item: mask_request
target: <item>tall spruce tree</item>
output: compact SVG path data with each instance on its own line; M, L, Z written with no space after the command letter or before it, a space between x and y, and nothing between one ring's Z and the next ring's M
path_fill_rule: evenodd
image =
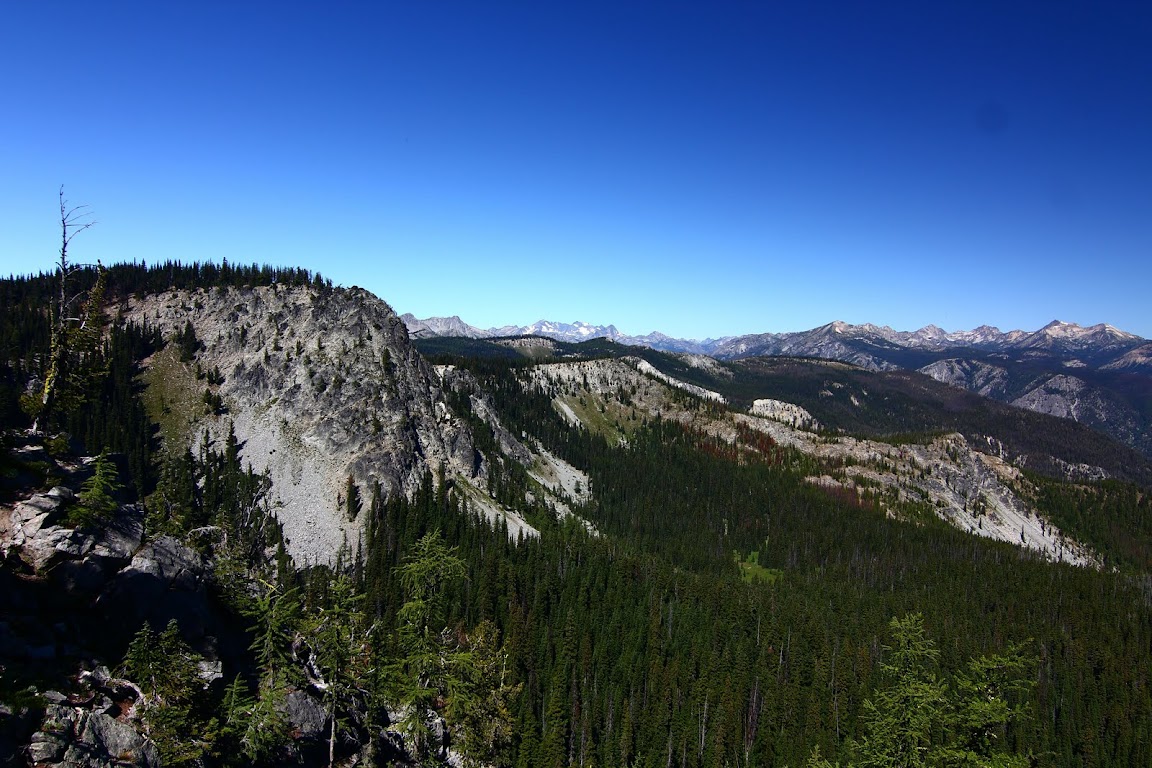
M394 699L405 713L399 724L417 758L424 759L434 746L431 721L449 700L461 690L463 681L460 669L465 657L444 623L444 595L448 584L465 574L464 562L444 542L438 529L422 537L398 569L406 600L398 612L399 625L396 634L397 657L388 671Z

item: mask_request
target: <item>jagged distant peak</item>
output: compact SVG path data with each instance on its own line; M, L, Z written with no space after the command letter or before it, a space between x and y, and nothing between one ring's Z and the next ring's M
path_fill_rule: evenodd
M1014 330L1005 332L993 325L983 324L971 330L947 331L935 324L928 324L914 331L898 331L889 326L870 323L854 324L839 319L806 331L736 335L701 341L671 337L657 330L638 337L622 332L614 325L596 325L578 320L568 323L542 319L526 326L511 325L484 330L468 325L457 317L419 320L405 314L403 318L413 335L468 336L474 338L526 335L542 336L565 342L576 342L605 338L627 345L644 346L666 351L708 354L726 358L765 354L809 354L840 359L845 353L837 345L881 341L904 348L938 351L952 347L972 347L988 351L1013 349L1100 348L1114 349L1136 344L1144 339L1106 324L1085 327L1056 319L1037 331ZM880 363L862 359L853 362L871 366ZM831 343L835 348L822 348Z
M1049 335L1071 335L1106 334L1127 339L1139 339L1136 335L1123 331L1107 323L1099 323L1089 326L1082 326L1076 323L1065 322L1057 319L1049 323L1036 333L1045 333Z
M543 319L521 329L524 334L540 334L549 335L553 334L566 335L574 334L582 338L617 337L621 335L614 325L600 326L577 320L571 323L556 322Z
M1074 323L1069 323L1056 319L1039 329L1038 333L1053 335L1073 335L1085 329Z
M400 317L411 334L417 337L426 336L457 336L475 338L483 338L492 335L490 332L477 328L466 323L457 315L446 317L432 317L420 320L410 313L406 313Z
M984 324L966 333L973 336L991 337L1004 335L1005 332L1002 332L999 327L985 324ZM1019 331L1012 331L1008 333L1015 333Z
M1108 324L1100 323L1090 326L1084 326L1059 320L1054 320L1032 334L1025 334L1019 343L1023 346L1034 347L1054 345L1078 345L1123 346L1143 341L1141 337L1118 329Z
M949 334L938 326L934 324L929 324L917 330L914 334L927 338L946 338Z

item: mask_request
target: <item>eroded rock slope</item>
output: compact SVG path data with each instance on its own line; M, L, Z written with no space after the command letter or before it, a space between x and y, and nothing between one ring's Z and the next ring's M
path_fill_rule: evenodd
M273 510L284 527L289 552L299 564L331 561L343 544L355 548L363 519L353 519L344 498L350 476L366 504L375 482L385 495L413 492L427 474L471 482L483 480L486 465L475 449L468 425L450 411L434 371L411 346L404 324L386 303L363 289L270 286L244 289L224 288L172 292L135 298L124 316L160 329L167 339L182 333L190 323L200 345L194 361L205 377L205 388L220 398L219 415L185 425L195 439L206 429L210 440L220 440L233 428L244 460L271 477Z

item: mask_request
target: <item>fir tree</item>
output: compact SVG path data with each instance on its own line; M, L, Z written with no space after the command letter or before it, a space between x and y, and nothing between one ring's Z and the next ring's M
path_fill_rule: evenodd
M441 702L447 700L463 686L459 669L462 659L443 623L444 595L448 583L464 575L464 562L444 543L438 530L423 536L415 545L412 553L398 569L406 600L398 614L399 626L396 637L398 655L388 671L394 699L405 713L399 724L401 730L407 737L416 756L423 759L432 749L430 721L442 706Z
M71 511L70 520L80 527L94 526L109 520L115 513L119 506L114 496L122 490L116 467L106 452L103 452L93 460L93 475L83 483L78 505Z
M134 637L128 648L122 666L126 677L137 682L144 694L141 716L145 732L156 744L166 765L196 765L211 748L216 738L216 721L205 714L204 692L198 669L199 655L193 652L181 638L177 622L173 619L158 637L146 622Z

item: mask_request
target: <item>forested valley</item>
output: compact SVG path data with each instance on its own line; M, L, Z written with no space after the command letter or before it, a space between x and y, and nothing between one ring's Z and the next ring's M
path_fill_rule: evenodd
M22 560L14 545L5 550L0 647L0 728L17 764L58 764L70 747L57 716L99 688L149 747L124 760L167 765L414 765L577 766L1152 765L1152 509L1144 464L1104 481L1070 480L1039 461L1027 470L1035 512L1098 553L1100 568L1051 562L1032 550L966 533L901 497L889 504L877 489L833 487L809 481L838 468L750 429L729 441L676 414L722 414L729 407L677 389L661 414L639 410L632 392L576 394L612 428L566 419L553 388L532 375L538 361L493 346L426 349L429 363L458 373L444 393L452 413L466 425L486 469L481 488L429 471L412 494L348 479L338 502L363 533L325 563L293 562L265 475L253 470L228 425L232 415L218 385L233 373L214 369L192 327L170 334L123 317L131 296L175 290L248 290L262 286L323 296L342 290L304 269L170 264L80 270L70 291L87 296L89 325L54 332L58 274L0 280L0 409L3 512L58 485L76 492L57 512L61 528L96 531L139 518L142 543L173 542L202 564L211 629L109 609L95 595ZM196 379L198 427L175 439L149 392L148 367L166 349ZM528 464L507 454L504 431L557 457L588 479L558 512ZM953 408L946 418L845 425L842 431L912 441L971 425ZM52 634L54 622L71 636L50 654L33 655L20 633ZM513 533L491 506L517 513L538 534ZM1095 435L1101 466L1130 455ZM1020 441L1034 449L1050 438L1039 420ZM269 366L284 354L278 334L261 353ZM581 360L608 355L594 345L570 352ZM219 674L206 683L200 662L218 663ZM58 382L48 410L42 393L49 380ZM68 347L52 371L55 347Z

